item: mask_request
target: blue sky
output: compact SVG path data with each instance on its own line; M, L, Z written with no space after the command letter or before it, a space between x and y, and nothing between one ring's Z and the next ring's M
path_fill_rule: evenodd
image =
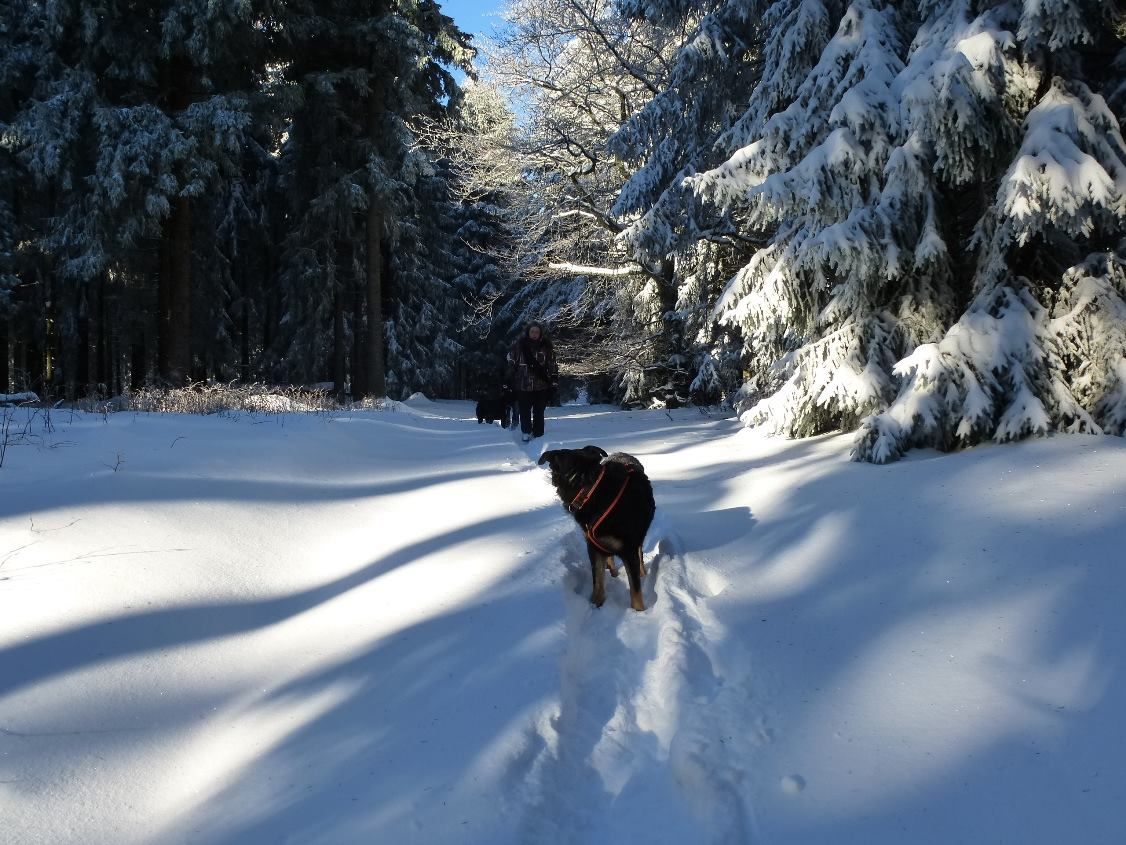
M454 20L462 30L478 36L474 41L479 41L482 33L489 33L499 20L495 16L501 6L501 0L439 0L442 10Z

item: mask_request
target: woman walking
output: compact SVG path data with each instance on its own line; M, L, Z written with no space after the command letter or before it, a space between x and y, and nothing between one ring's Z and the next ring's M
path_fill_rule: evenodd
M551 393L558 386L558 370L552 342L546 335L543 325L536 320L527 325L523 334L510 350L507 357L507 368L508 384L516 391L523 442L527 442L534 437L542 437L544 433L544 412Z

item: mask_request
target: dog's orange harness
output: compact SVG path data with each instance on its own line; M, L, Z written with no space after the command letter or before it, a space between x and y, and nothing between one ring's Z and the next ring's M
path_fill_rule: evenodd
M607 549L596 539L595 535L598 529L614 510L619 503L632 478L634 470L627 466L625 477L619 490L603 513L594 521L583 520L584 524L584 533L588 541L605 554L612 555L611 551ZM604 464L599 474L593 483L587 488L581 488L567 508L577 516L587 505L605 477L606 469Z

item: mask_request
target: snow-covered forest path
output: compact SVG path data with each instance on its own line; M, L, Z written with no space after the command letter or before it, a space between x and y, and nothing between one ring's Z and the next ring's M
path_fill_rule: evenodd
M16 842L354 842L368 836L398 842L591 842L622 832L654 842L684 842L700 818L722 819L717 841L741 840L751 820L739 797L738 739L720 714L727 698L745 697L743 674L716 666L708 598L723 587L702 560L685 561L680 523L666 518L667 501L699 499L696 485L657 490L658 514L650 539L646 614L629 611L625 578L610 580L605 608L591 609L589 574L580 534L535 460L542 448L598 445L643 454L683 449L735 428L733 421L686 410L651 427L636 415L591 408L553 409L546 438L524 447L512 433L473 422L471 404L421 401L397 413L221 419L155 415L74 416L55 423L54 445L9 456L0 520L4 567L0 572L0 804ZM732 531L751 522L735 510Z
M578 448L592 442L610 451L648 452L684 445L663 428L657 437L638 436L634 415L556 408L545 438L521 445L515 433L509 435L519 455L503 466L531 470L544 482L539 493L550 497L550 539L535 564L540 576L557 583L565 607L560 639L558 690L548 697L521 739L521 749L505 779L519 809L514 841L576 843L625 841L742 843L751 841L752 813L746 802L749 734L741 724L751 700L748 654L735 661L736 672L720 669L715 645L725 634L707 606L708 599L723 590L725 581L700 554L687 554L675 524L692 516L687 511L670 518L661 489L657 491L658 511L647 539L644 591L648 610L640 614L630 611L626 576L608 580L608 603L601 609L590 605L590 568L581 534L553 494L545 471L535 470L536 458L548 448ZM696 429L696 437L736 430L732 421L694 412L680 416L682 425ZM644 795L643 812L636 798Z
M723 580L700 559L688 557L671 520L660 506L647 540L646 613L629 611L625 573L610 583L611 599L601 610L590 605L590 568L583 540L564 511L556 568L566 574L561 584L566 608L558 703L545 708L530 731L527 763L514 771L514 785L523 784L525 816L518 832L521 842L695 842L738 843L750 841L752 818L745 801L746 733L738 723L737 708L745 713L751 694L746 677L730 676L716 665L714 642L722 639L722 629L707 608L708 597L722 589ZM577 448L589 442L579 421L559 420L551 448ZM607 451L638 447L602 442ZM643 813L635 798L645 796Z
M733 682L715 666L712 641L717 626L706 606L706 599L687 577L684 557L665 549L673 544L663 538L649 564L648 611L640 616L594 609L589 603L589 569L580 537L568 537L564 544L566 623L558 705L543 713L534 730L532 747L539 749L528 765L527 782L530 793L520 839L525 842L604 842L627 841L749 843L751 819L745 800L745 736L727 702L732 697L746 705L751 694L740 678ZM643 810L636 797L645 796Z
M512 433L474 422L472 403L414 400L390 412L260 415L58 414L30 421L0 468L0 838L4 845L350 845L361 842L449 845L600 845L613 842L820 845L949 845L954 842L1121 845L1126 782L1121 712L1126 711L1126 576L1119 562L1126 543L1126 440L1068 435L947 455L922 451L886 468L848 462L848 436L782 442L740 429L737 421L692 410L626 412L593 406L550 409L545 439L524 447ZM606 605L593 610L583 540L536 460L542 449L590 444L638 455L653 482L658 512L647 543L646 612L630 611L625 576L608 580Z

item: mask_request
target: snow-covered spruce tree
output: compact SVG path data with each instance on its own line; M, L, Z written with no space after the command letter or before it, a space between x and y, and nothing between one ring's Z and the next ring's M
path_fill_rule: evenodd
M383 314L391 299L387 292L396 284L385 275L404 265L393 260L396 234L409 230L400 224L414 210L412 196L420 162L406 121L436 108L456 90L446 66L469 62L467 39L431 0L401 0L376 5L357 1L348 4L294 4L287 30L293 60L285 72L302 89L303 103L294 118L285 151L284 179L307 197L296 199L284 256L285 321L290 330L279 343L280 369L313 377L330 371L339 391L348 379L354 395L385 395L386 368Z
M500 207L486 201L457 203L454 207L452 218L456 225L451 242L453 263L458 272L452 282L452 289L461 299L457 319L457 334L461 348L456 371L457 395L463 397L481 396L496 391L501 382L503 353L493 332L490 313L497 300L510 285L511 280L502 264L493 254L493 250L505 248L499 242L508 235L508 225Z
M26 221L17 217L17 209L26 199L26 173L11 148L15 139L10 137L9 126L25 105L31 92L35 61L35 51L31 43L35 36L28 28L32 22L17 13L14 6L6 5L0 12L0 321L7 321L11 312L10 292L19 282L18 244L27 240L30 233ZM7 345L0 348L4 378L0 383L0 393L7 392Z
M645 365L632 371L630 390L638 396L657 395L714 402L736 385L718 377L720 372L737 376L738 368L716 367L717 359L730 358L724 331L717 335L711 315L712 305L727 280L761 239L735 224L729 214L705 214L693 193L685 189L684 177L722 162L716 142L746 107L746 96L760 72L758 57L759 16L762 4L753 1L685 4L631 1L620 4L626 14L643 18L661 29L670 47L662 88L609 139L610 148L629 167L612 211L623 227L618 242L647 273L649 281L628 304L636 329L649 336Z
M956 447L991 439L1005 441L1056 430L1124 434L1126 304L1122 268L1126 228L1126 150L1119 120L1100 91L1113 98L1121 80L1113 73L1115 51L1122 55L1122 15L1111 2L1054 2L1000 5L982 18L990 22L989 38L1004 55L1006 73L995 81L993 91L1012 121L1021 119L1015 145L998 144L966 157L965 170L1008 161L976 228L977 265L966 310L939 341L920 346L895 366L903 385L889 409L866 420L858 433L853 457L880 462L893 459L912 446Z
M1023 119L1050 88L1038 60L1091 77L1084 53L1108 50L1110 4L1091 2L1076 16L1072 4L1029 4L1027 13L1008 3L905 3L778 0L763 13L763 56L770 56L746 114L721 141L738 147L724 164L686 183L753 233L775 229L770 242L733 278L716 311L722 322L742 328L747 349L746 420L794 436L864 424L856 456L884 461L916 442L947 446L996 435L1005 438L1038 429L1020 409L1035 410L1023 399L1051 391L1064 416L1076 413L1059 391L1061 383L1022 368L1023 382L1003 360L993 360L997 373L1009 373L986 388L1010 399L977 405L979 394L962 393L977 412L975 425L961 426L942 402L959 392L923 367L911 367L912 352L940 340L972 300L977 303L948 337L985 332L979 317L993 309L994 318L1022 301L1027 314L1033 283L988 282L1028 276L1024 264L1039 265L1066 240L1073 262L1083 258L1081 225L1047 230L1019 224L1019 155ZM1112 129L1093 101L1078 97L1070 107L1078 123ZM1117 175L1114 132L1099 152L1080 142L1079 148ZM1113 213L1089 216L1103 238L1122 227ZM1057 292L1066 265L1038 275ZM1091 201L1110 211L1120 195L1116 188ZM774 72L782 65L795 69L800 83ZM1005 337L1019 347L1015 316ZM1073 26L1082 19L1091 27L1084 37ZM891 412L876 417L899 393ZM1022 383L1032 392L1017 398Z
M1062 374L1065 388L1083 410L1088 410L1093 420L1105 433L1126 435L1126 240L1116 250L1096 254L1066 272L1048 327L1048 334L1056 341L1050 348L1049 362L1052 369ZM1076 413L1073 422L1089 425L1081 413Z
M39 61L34 99L11 125L16 148L40 187L50 193L57 207L40 242L51 262L61 301L81 304L83 292L79 288L121 264L129 270L146 238L157 242L161 268L154 274L160 287L160 370L169 381L184 381L191 371L192 252L193 206L237 169L243 133L249 124L247 93L263 32L249 3L176 0L144 5L110 2L97 6L66 0L55 3L16 4L40 22ZM76 321L65 314L61 330L72 342Z
M9 125L23 107L31 91L35 62L32 44L35 36L27 27L31 22L9 3L0 9L0 394L15 392L17 385L16 374L11 371L9 360L9 340L16 336L19 310L14 291L23 279L30 277L32 268L26 245L34 240L36 232L30 223L32 216L18 212L29 205L26 173L10 147ZM17 386L23 390L27 384L21 377ZM21 327L24 338L31 333Z
M742 328L752 377L744 389L754 404L745 419L795 437L837 426L855 426L865 415L885 407L895 393L890 369L917 338L931 339L941 326L941 296L949 273L936 231L934 181L922 158L921 141L906 134L896 86L903 69L905 14L882 0L857 0L843 8L808 2L776 4L765 18L774 28L765 34L763 55L785 57L796 71L809 68L788 97L783 78L767 73L751 101L752 109L730 135L755 138L719 167L686 181L694 190L754 231L776 231L773 237L734 278L716 308L722 321ZM830 39L819 15L807 8L814 5L838 23ZM784 109L770 110L790 98Z
M472 296L460 260L465 255L456 249L461 221L450 191L451 175L448 160L428 161L415 150L412 154L417 171L412 181L410 213L403 214L396 233L388 291L392 304L386 328L388 355L387 389L390 396L405 397L418 390L432 396L453 396L458 392L461 360L464 350L462 339L465 313Z
M278 169L276 128L272 116L258 119L246 137L240 174L224 183L207 204L200 204L196 211L199 228L213 236L198 239L195 252L197 264L194 305L198 314L192 325L199 327L193 340L202 369L209 379L255 381L265 378L264 355L272 339L276 317L276 265L272 222L277 210L285 206L276 188Z
M293 60L287 64L286 75L302 93L280 151L279 183L283 205L274 211L281 231L280 262L281 320L273 345L273 378L285 381L309 382L331 380L341 398L350 372L355 382L361 365L356 352L354 326L364 324L365 307L362 290L362 255L356 255L364 243L361 215L365 208L365 171L361 140L363 134L362 113L357 114L357 103L362 103L365 55L355 56L347 41L330 38L337 22L311 16L288 29Z
M415 116L443 116L459 90L448 68L458 66L467 71L474 53L467 35L459 30L433 0L397 0L385 31L387 48L398 45L397 61L389 62L385 70L396 83L380 98L385 107L378 121L369 114L369 136L383 135L377 146L396 184L407 184L414 206L407 202L397 221L394 216L395 202L381 209L375 204L389 195L385 185L374 184L369 192L367 230L369 319L376 311L377 292L372 282L371 260L380 226L391 234L415 230L414 252L389 242L385 248L394 253L389 263L388 295L396 301L395 325L401 339L407 329L416 342L410 348L399 343L400 357L386 361L402 375L412 369L423 381L416 388L442 393L452 390L450 375L461 347L450 336L456 330L457 314L464 306L464 298L453 293L451 280L459 274L448 257L450 203L447 172L430 169L409 124ZM379 395L377 375L369 371L369 391ZM411 227L410 211L421 215L420 225ZM417 343L428 335L434 345ZM379 337L378 327L370 327L375 337ZM415 389L404 381L400 389Z

